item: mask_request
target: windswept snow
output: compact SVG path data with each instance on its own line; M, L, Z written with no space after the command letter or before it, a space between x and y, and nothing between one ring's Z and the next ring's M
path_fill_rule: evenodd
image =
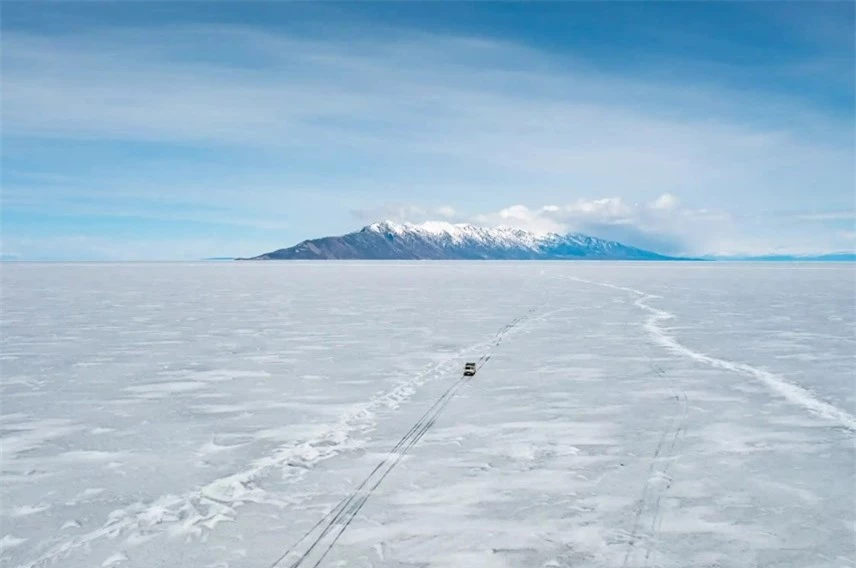
M2 447L0 566L42 568L188 566L229 568L290 566L316 541L302 565L317 566L724 567L855 567L856 397L853 386L856 309L853 265L773 265L621 263L294 263L280 264L4 264L0 436ZM463 363L480 361L477 376L461 382ZM420 228L455 239L458 225Z

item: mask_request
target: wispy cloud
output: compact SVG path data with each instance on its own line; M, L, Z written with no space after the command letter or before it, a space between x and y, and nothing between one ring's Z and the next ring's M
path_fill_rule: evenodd
M196 26L48 38L6 32L4 39L4 131L12 134L88 139L96 138L221 144L283 149L322 145L314 150L369 145L364 150L417 151L492 163L502 167L538 168L561 173L615 165L614 158L631 159L626 170L689 175L692 166L707 162L724 163L736 156L767 158L772 151L805 149L805 142L778 126L763 126L764 118L787 109L794 125L809 127L822 138L845 140L850 133L829 118L772 96L763 104L737 92L714 92L607 76L580 65L564 72L544 55L523 47L497 42L428 35L342 41L314 41L241 28ZM230 65L215 55L204 59L194 46L224 44L254 59L254 66ZM834 159L835 148L818 144L810 159ZM730 102L712 104L713 96ZM682 105L663 113L673 102Z
M816 213L807 213L794 215L794 218L798 220L809 221L835 221L839 220L850 221L856 221L856 211L832 211L834 212Z
M470 37L374 30L346 38L290 35L234 26L179 25L159 28L91 29L49 37L13 31L3 32L3 129L5 170L22 172L4 180L4 204L30 212L61 207L76 214L202 221L289 232L304 237L347 229L354 215L367 222L378 218L507 221L541 229L577 229L648 243L663 251L702 251L755 229L768 231L756 238L771 245L781 236L768 227L734 227L740 218L763 215L774 207L809 212L817 199L829 210L846 210L854 182L852 123L776 93L744 93L713 86L606 74L581 61L557 58L525 46ZM33 158L52 165L39 182L23 179ZM513 203L550 204L531 208Z
M371 223L383 220L388 220L398 222L420 222L439 219L446 220L455 220L459 217L455 209L450 206L426 207L409 204L389 204L371 208L351 210L352 215L362 222Z

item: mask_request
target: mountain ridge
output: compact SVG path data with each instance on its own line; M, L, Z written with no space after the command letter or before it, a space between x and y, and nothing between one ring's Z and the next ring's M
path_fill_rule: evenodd
M578 233L539 233L511 227L497 227L489 228L473 225L431 221L419 224L382 221L343 235L304 240L296 245L255 256L236 260L563 260L579 259L600 260L683 260L611 241Z

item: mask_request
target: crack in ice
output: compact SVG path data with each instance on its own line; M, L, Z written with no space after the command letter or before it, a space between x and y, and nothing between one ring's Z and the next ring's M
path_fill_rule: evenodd
M652 315L644 323L644 330L661 346L686 358L717 368L733 372L756 379L775 393L792 403L800 406L827 420L832 421L849 430L856 432L856 417L844 410L817 398L808 390L801 387L774 373L757 368L747 364L717 358L694 350L682 344L673 336L660 326L660 322L676 317L672 313L650 306L647 302L660 297L637 289L573 277L568 277L571 280L626 292L638 296L634 304Z

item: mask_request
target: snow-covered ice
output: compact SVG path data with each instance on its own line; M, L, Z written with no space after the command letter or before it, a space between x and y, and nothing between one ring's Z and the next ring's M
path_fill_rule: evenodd
M237 567L317 566L522 567L851 567L856 566L856 377L856 264L607 263L603 262L276 262L188 264L2 264L0 567ZM467 359L484 363L474 379L460 380Z

